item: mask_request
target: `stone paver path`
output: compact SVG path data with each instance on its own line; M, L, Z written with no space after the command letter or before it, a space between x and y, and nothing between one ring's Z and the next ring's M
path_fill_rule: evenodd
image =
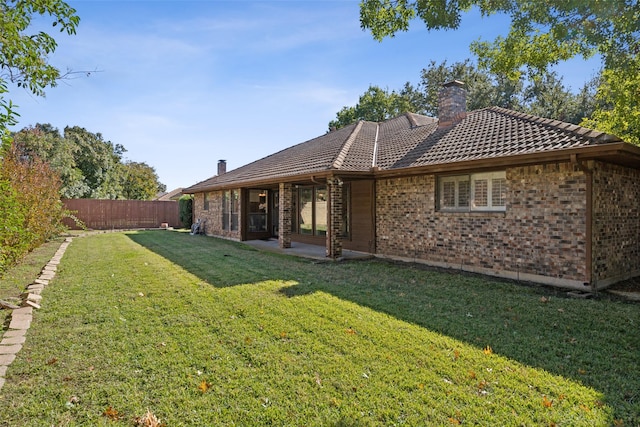
M32 321L33 315L33 310L40 308L40 304L42 299L41 293L44 289L55 276L58 265L64 253L73 239L69 236L61 245L52 258L42 270L40 276L30 284L22 295L23 301L22 307L14 310L11 315L11 320L9 325L9 329L5 331L0 340L0 390L5 382L5 377L8 366L13 362L26 340L26 335Z

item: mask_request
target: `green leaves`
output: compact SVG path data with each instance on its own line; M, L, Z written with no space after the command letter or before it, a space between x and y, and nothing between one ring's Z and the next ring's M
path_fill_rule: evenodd
M34 15L48 15L54 19L54 26L60 25L60 31L70 35L75 34L79 19L74 9L60 0L24 0L20 1L0 0L0 7L0 55L0 112L0 129L5 133L8 126L15 124L15 114L14 107L9 100L8 103L1 94L8 92L8 82L14 83L18 87L27 89L36 96L44 96L46 87L56 85L56 80L61 77L59 70L48 63L48 56L56 50L57 43L54 37L42 31L31 34L27 33Z
M415 4L406 0L363 0L360 4L360 20L362 29L370 29L374 38L380 42L386 37L393 37L396 32L408 30L410 20L416 16Z
M511 22L509 34L491 41L479 40L471 44L471 50L478 58L479 66L493 74L506 76L513 81L518 81L525 72L529 75L540 75L546 72L550 66L577 56L589 58L597 54L601 56L605 72L604 85L599 91L599 97L607 102L600 105L592 120L585 123L592 127L614 132L628 141L636 143L640 140L638 129L638 107L634 101L629 102L630 95L637 97L638 56L640 52L640 8L637 1L577 0L555 0L549 1L527 0L454 0L450 1L430 0L411 1L363 0L360 5L362 29L369 29L376 40L392 37L396 32L408 30L410 21L418 16L429 29L454 29L459 26L462 12L474 6L479 8L483 17L498 13L509 15ZM633 88L624 83L622 78L632 82Z
M405 86L404 90L399 92L393 91L390 92L377 86L370 86L366 92L360 96L358 103L352 107L344 107L337 113L336 120L329 123L329 128L338 128L343 127L360 120L377 121L375 122L383 121L407 112L415 112L420 109L420 105L416 101L416 97L412 98L413 88L409 86Z

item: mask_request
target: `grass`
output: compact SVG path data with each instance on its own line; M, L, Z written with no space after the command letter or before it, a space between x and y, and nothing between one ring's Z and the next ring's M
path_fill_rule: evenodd
M129 233L110 233L75 239L67 251L52 284L44 290L43 308L36 312L23 349L8 370L6 384L0 392L0 425L61 426L134 425L148 410L169 426L252 425L364 426L393 425L498 425L637 426L640 422L640 306L613 299L575 300L548 288L522 286L473 276L377 261L321 263L257 251L238 243L175 232L154 231Z
M0 300L11 302L19 305L20 301L20 294L24 292L26 288L40 273L42 269L56 252L64 238L58 238L48 241L25 256L19 264L0 275ZM11 311L5 310L0 310L0 323L4 325Z

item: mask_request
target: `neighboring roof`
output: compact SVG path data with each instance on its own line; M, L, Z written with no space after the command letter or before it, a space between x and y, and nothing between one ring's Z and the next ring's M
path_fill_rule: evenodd
M331 173L343 174L358 173L367 174L398 171L406 169L448 165L477 160L490 161L507 157L551 153L567 149L576 149L621 143L620 139L615 136L559 121L542 118L497 107L491 107L470 112L460 122L448 127L438 127L438 119L410 113L382 122L361 121L286 149L221 175L206 180L184 189L182 193L192 193L228 187L232 185L242 186L253 183L292 181L297 177Z
M173 190L172 191L159 194L154 200L159 201L173 201L178 200L181 196L183 192L183 188L177 188Z

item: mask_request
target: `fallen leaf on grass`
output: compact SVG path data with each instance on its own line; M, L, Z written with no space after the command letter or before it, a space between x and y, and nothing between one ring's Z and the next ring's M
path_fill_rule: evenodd
M102 415L107 418L114 421L118 420L124 417L123 416L123 415L118 412L117 410L110 406L103 412L103 414Z
M156 417L149 409L144 416L135 418L135 425L139 427L166 427L166 424L161 422L161 420Z
M543 398L542 403L543 407L550 408L552 406L553 402L553 400L548 400L546 396L543 396Z
M460 351L456 349L455 351L454 349L454 361L457 361L459 359L460 355Z
M491 355L493 352L492 348L490 346L486 346L483 350L484 354L487 355Z
M315 381L318 386L322 386L322 381L319 374L317 373L315 373Z
M353 335L357 334L357 333L354 329L350 328L347 328L346 331L347 334L351 334Z
M199 390L203 393L207 392L210 388L212 386L206 380L202 380L198 387Z
M540 302L545 303L549 302L550 300L551 299L544 296L543 296L540 298Z
M48 365L52 365L56 364L58 360L58 359L54 357L47 360L46 364Z

